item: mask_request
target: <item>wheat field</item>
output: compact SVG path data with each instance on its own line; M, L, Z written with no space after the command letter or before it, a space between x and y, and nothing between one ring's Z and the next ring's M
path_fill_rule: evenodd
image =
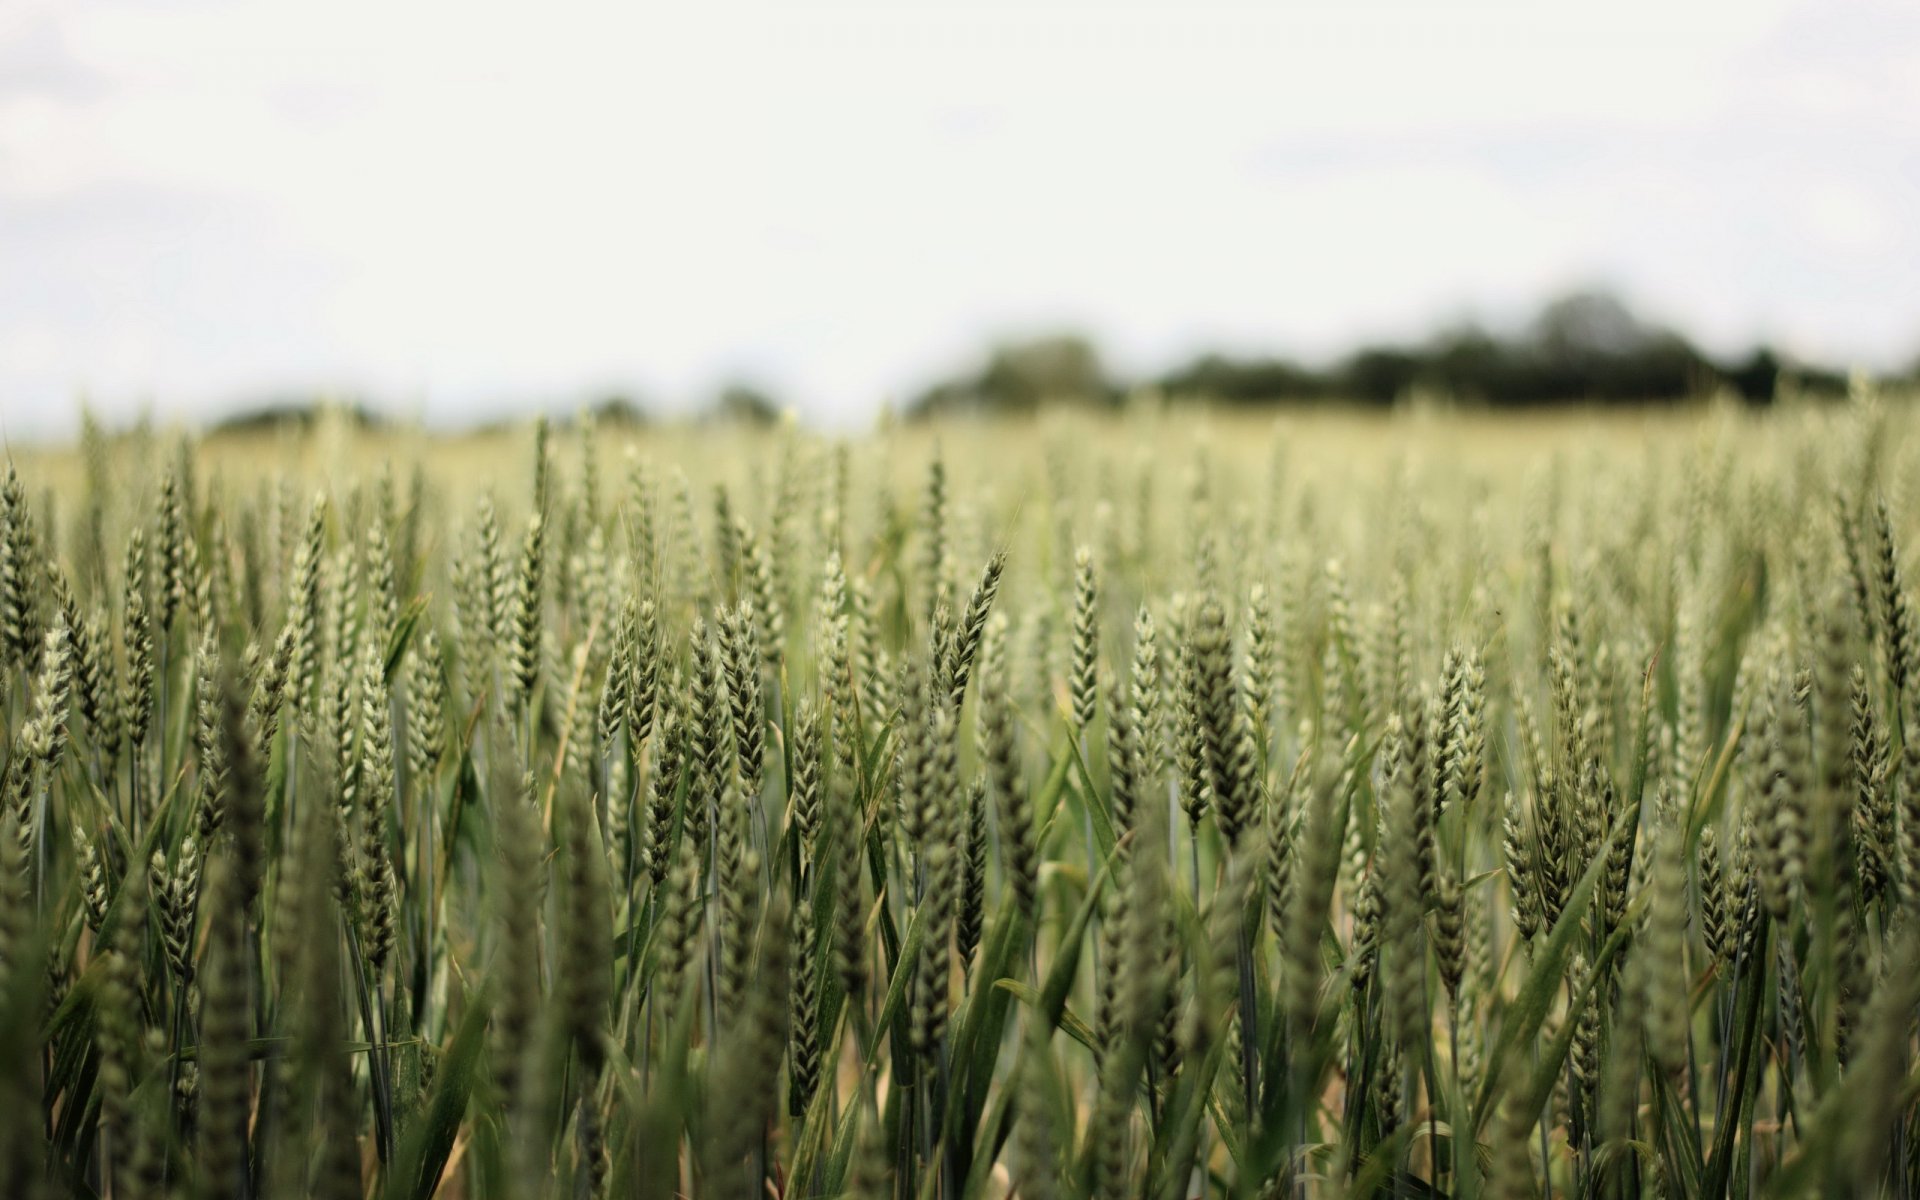
M1503 418L1439 411L1262 417L1160 409L892 427L838 439L797 430L536 425L464 439L322 421L305 432L202 439L148 427L12 454L0 498L0 1196L113 1198L1138 1197L1914 1195L1920 965L1920 731L1920 633L1908 580L1919 535L1915 398L1860 389L1844 404Z

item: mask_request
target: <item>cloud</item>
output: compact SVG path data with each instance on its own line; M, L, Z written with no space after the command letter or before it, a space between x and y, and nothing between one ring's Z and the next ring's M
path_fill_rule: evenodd
M1358 332L1408 332L1440 310L1515 308L1561 282L1604 278L1724 344L1782 332L1816 353L1903 360L1915 318L1899 267L1920 249L1893 215L1915 207L1920 19L1881 3L1528 4L940 3L490 5L263 0L16 0L0 24L0 290L0 407L14 420L55 421L76 387L191 407L256 390L342 381L425 397L431 413L501 394L561 394L616 378L682 397L742 369L789 389L813 413L861 414L990 331L1072 323L1111 340L1120 361L1150 365L1212 339L1324 351Z

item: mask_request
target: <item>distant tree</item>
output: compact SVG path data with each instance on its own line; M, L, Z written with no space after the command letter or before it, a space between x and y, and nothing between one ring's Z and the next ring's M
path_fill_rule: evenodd
M1718 366L1678 332L1637 316L1618 296L1591 288L1553 298L1516 332L1495 333L1471 322L1447 328L1421 343L1364 345L1325 370L1274 356L1239 358L1207 352L1149 382L1171 399L1250 405L1328 399L1384 405L1419 390L1495 407L1670 403L1705 394L1725 382L1752 402L1766 403L1790 380L1796 394L1844 395L1845 376L1810 364L1788 364L1764 346L1746 360ZM1078 336L1054 336L1000 345L977 372L937 382L918 395L905 411L908 417L954 411L1023 412L1055 400L1113 403L1120 393L1090 342Z
M1348 358L1335 372L1336 385L1341 394L1360 400L1381 404L1390 403L1420 380L1424 364L1415 352L1393 347L1374 346L1361 349Z
M1621 300L1606 291L1577 291L1549 301L1531 323L1530 340L1548 357L1570 361L1616 358L1642 351L1658 334L1633 315Z
M1534 320L1526 340L1535 372L1526 389L1536 401L1646 401L1678 399L1701 391L1714 373L1704 357L1678 333L1641 321L1616 297L1601 291L1580 291L1550 301Z
M1028 412L1052 402L1114 404L1119 390L1107 375L1096 348L1088 339L1075 335L1052 335L1003 344L993 349L985 365L976 374L935 383L918 395L908 407L908 415L921 416L950 411Z
M607 426L626 427L645 425L650 421L650 417L642 404L628 394L616 392L605 396L591 405L590 410L596 421Z
M1236 359L1217 354L1206 354L1162 376L1157 382L1160 389L1173 396L1196 397L1232 404L1258 404L1279 401L1324 398L1332 390L1324 374L1287 359L1271 358Z
M1521 399L1527 385L1527 368L1517 347L1494 336L1476 324L1469 323L1444 330L1427 345L1422 356L1421 382L1454 397L1496 404L1514 403Z
M712 413L720 419L753 425L767 426L777 423L780 418L781 407L770 394L752 384L736 381L722 388L715 400Z
M980 379L982 392L1002 398L1007 407L1032 408L1050 400L1109 401L1114 394L1096 349L1089 340L1078 336L1051 336L1001 346L993 354Z
M1770 346L1759 346L1747 358L1723 368L1721 373L1726 383L1749 404L1771 404L1776 397L1783 364Z
M286 397L274 397L244 406L213 423L209 432L216 434L256 433L285 429L304 431L313 427L323 413L337 413L352 427L369 430L384 428L389 420L362 401L348 402Z

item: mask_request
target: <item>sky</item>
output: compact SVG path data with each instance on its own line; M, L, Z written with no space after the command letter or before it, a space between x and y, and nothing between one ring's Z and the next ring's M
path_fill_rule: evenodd
M195 421L272 394L362 394L438 425L618 391L684 409L733 378L759 382L823 423L857 424L935 375L969 368L993 338L1060 329L1092 334L1121 371L1161 370L1202 347L1327 357L1365 337L1412 337L1449 320L1515 321L1555 291L1601 283L1724 354L1762 340L1843 365L1905 366L1920 348L1920 6L1871 0L1345 3L1074 0L837 3L413 0L7 0L0 2L0 432L11 439L71 433L82 398L110 421L149 410Z

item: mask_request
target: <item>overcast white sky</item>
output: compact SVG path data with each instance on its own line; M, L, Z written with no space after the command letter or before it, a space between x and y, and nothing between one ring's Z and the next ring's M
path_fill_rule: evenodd
M435 420L618 387L683 405L735 374L762 380L820 419L856 420L1002 333L1070 327L1096 334L1123 368L1155 369L1204 344L1326 356L1362 336L1413 335L1450 316L1510 320L1557 287L1600 280L1722 351L1768 336L1799 352L1872 365L1906 363L1920 341L1920 5L1887 2L1337 3L777 3L401 0L3 0L0 4L0 424L11 438L69 431L83 392L106 414L206 412L281 389L362 389Z

